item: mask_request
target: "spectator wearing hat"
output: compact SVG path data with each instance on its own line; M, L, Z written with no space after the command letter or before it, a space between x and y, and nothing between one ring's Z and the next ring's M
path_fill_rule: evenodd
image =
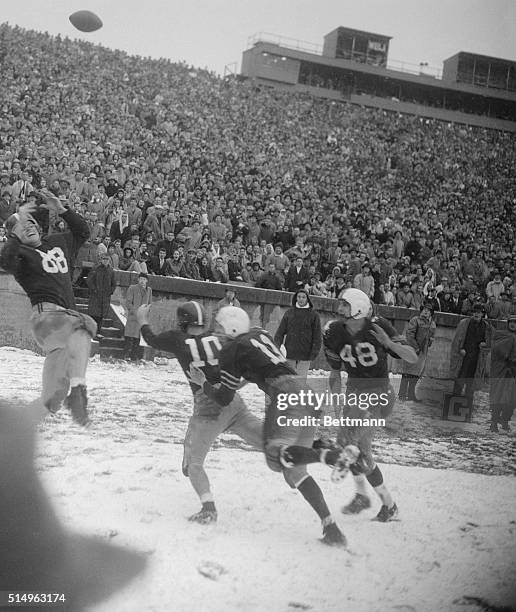
M285 280L285 291L294 292L306 286L309 282L309 274L307 268L303 264L303 257L296 257L294 263L289 268Z
M87 285L89 290L88 313L95 321L97 325L97 339L102 326L103 319L109 313L111 296L116 288L116 284L114 272L110 264L110 258L107 253L100 255L98 264L90 272L87 279Z
M405 335L407 343L414 348L418 357L418 362L411 364L403 361L401 365L402 369L402 375L398 398L403 401L406 400L418 402L415 391L418 380L424 372L428 351L432 344L436 329L436 325L433 319L434 312L431 302L424 302L420 309L420 314L413 317L409 320L406 330Z
M467 420L471 421L473 406L473 395L481 375L481 370L479 366L481 350L489 346L492 332L492 328L484 318L484 307L480 304L475 304L473 308L473 314L471 318L462 319L457 326L451 347L450 360L450 377L455 381L453 392L457 395L461 395L464 388L469 412Z
M140 346L140 326L137 320L136 314L139 307L145 305L152 303L152 290L148 285L148 275L144 273L140 273L138 277L138 283L129 287L126 294L125 301L125 306L127 313L127 319L124 331L125 343L125 357L135 362L142 357L143 351Z
M491 347L490 382L491 432L498 432L499 423L505 431L510 431L509 423L512 417L514 409L514 399L516 395L516 314L511 314L507 320L507 329L494 330Z
M222 308L227 306L231 306L240 307L240 302L236 296L236 292L234 287L228 286L225 290L225 297L218 301L216 305L213 313L213 317L215 317L216 313Z
M308 293L305 289L300 289L293 295L292 306L284 314L274 337L275 343L279 346L284 344L286 351L287 363L294 368L300 377L306 379L311 362L316 358L319 353L322 342L321 324L319 315L314 309Z

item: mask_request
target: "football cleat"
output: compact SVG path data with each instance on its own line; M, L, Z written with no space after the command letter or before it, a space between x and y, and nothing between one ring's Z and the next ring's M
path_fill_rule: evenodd
M334 443L330 438L322 437L314 440L313 445L312 443L312 448L316 450L323 449L335 449L337 448Z
M323 536L321 539L322 542L328 546L345 547L347 543L346 538L337 525L332 519L328 521L323 521Z
M89 426L91 422L88 415L87 408L87 402L88 404L86 389L86 385L78 385L73 387L72 387L69 395L65 400L66 406L71 412L73 420L78 424L85 427Z
M188 520L191 522L195 522L201 524L206 524L215 523L217 520L217 510L211 510L201 509L199 512L189 517Z
M347 445L342 451L334 466L331 476L332 482L337 483L341 482L346 477L350 470L351 465L355 464L359 457L361 451L354 445Z
M361 512L370 508L371 504L370 500L367 496L357 493L351 502L347 505L341 508L341 512L344 514L357 514Z
M378 514L371 521L383 522L387 522L392 521L397 519L398 513L398 509L396 504L394 503L392 507L390 508L383 504Z

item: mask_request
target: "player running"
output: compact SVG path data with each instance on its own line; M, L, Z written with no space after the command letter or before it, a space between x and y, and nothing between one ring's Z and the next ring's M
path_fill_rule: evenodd
M212 444L221 433L230 430L258 449L262 449L262 421L250 413L237 393L229 405L223 408L202 391L202 386L189 381L194 398L194 410L189 422L184 444L183 473L188 477L202 504L201 511L189 517L190 521L206 524L217 521L217 513L208 477L204 468L204 462ZM155 335L149 325L149 313L151 305L141 306L137 312L137 319L141 326L142 335L149 346L174 354L188 378L189 369L192 364L202 370L208 380L214 384L221 382L218 358L224 342L228 340L223 336L207 331L207 318L202 306L193 300L178 306L177 317L178 328Z
M219 356L220 364L220 386L216 387L194 363L190 370L191 380L200 385L208 396L222 405L228 405L233 399L242 378L257 385L266 395L266 413L263 432L264 446L267 464L273 471L282 472L288 484L293 488L297 488L321 519L323 528L323 542L329 545L346 545L346 539L336 524L328 508L322 492L313 477L309 475L304 464L287 468L280 463L280 451L283 446L293 444L306 448L312 447L316 426L280 426L277 419L280 414L286 419L307 416L315 417L314 408L310 405L290 405L280 412L278 406L281 394L295 394L301 397L307 390L306 382L299 379L294 370L286 364L286 360L277 347L268 332L261 328L250 329L250 321L246 312L239 307L227 306L218 311L215 321L232 340L223 346Z
M0 266L13 275L29 297L32 307L30 326L36 342L47 354L44 362L41 401L48 411L55 413L65 399L75 421L84 426L89 424L85 375L90 354L91 339L96 335L97 326L92 318L76 311L71 279L70 270L79 248L89 236L89 229L83 218L73 211L66 208L50 191L45 190L37 193L41 204L25 204L5 221L5 226L9 233L9 239L0 254ZM31 214L41 207L60 215L71 231L41 237L35 217Z
M345 368L348 374L346 395L354 394L369 397L361 406L344 406L342 417L369 419L385 418L391 414L396 397L389 381L388 355L412 363L417 362L417 356L413 348L407 345L388 321L381 317L372 317L372 307L369 297L359 289L347 289L339 299L338 312L341 318L330 322L325 329L323 340L326 357L331 369L329 384L332 393L341 394L341 367ZM398 513L398 508L384 482L382 473L372 455L372 442L376 428L369 426L340 426L337 441L344 450L322 448L309 451L301 448L292 447L281 450L284 465L293 465L320 461L335 466L335 472L347 473L348 469L352 472L357 490L354 499L341 510L345 514L356 514L372 506L366 487L366 479L381 499L382 507L374 520L382 522L394 520Z

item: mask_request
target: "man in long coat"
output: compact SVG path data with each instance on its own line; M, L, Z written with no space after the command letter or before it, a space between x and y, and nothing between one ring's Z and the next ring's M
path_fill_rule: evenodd
M111 296L116 288L116 284L114 272L109 264L110 260L110 256L106 253L101 255L99 259L99 264L92 269L89 274L87 280L89 291L88 314L94 319L97 324L98 333L100 332L103 318L109 314Z
M148 286L148 276L144 273L139 273L138 284L130 286L127 290L126 298L125 302L127 311L127 320L124 332L125 340L125 349L126 357L136 362L140 357L140 325L137 320L136 313L140 306L152 303L152 289Z
M506 432L510 430L509 422L513 413L516 394L516 315L511 315L507 322L507 330L496 330L493 335L491 355L490 378L490 389L491 423L490 431L498 433L498 423Z
M452 343L450 357L450 378L455 380L453 393L460 396L464 387L469 413L467 421L471 421L474 391L479 390L483 363L482 349L490 345L492 333L492 329L489 323L484 320L484 312L482 304L475 304L472 317L461 320L458 325Z
M434 311L432 302L424 302L421 308L420 314L411 318L407 326L405 334L407 342L415 350L418 357L418 361L412 364L404 361L401 362L401 369L402 375L399 392L399 400L419 401L415 394L415 390L418 380L423 374L426 363L428 351L433 341L436 329L436 325L433 319Z

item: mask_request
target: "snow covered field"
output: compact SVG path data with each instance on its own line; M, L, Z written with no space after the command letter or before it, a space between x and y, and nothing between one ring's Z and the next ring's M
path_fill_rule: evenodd
M39 427L37 468L51 500L65 527L72 532L98 536L109 542L142 552L147 560L146 570L108 599L86 609L98 612L168 611L179 612L285 612L308 609L315 612L444 611L494 610L516 605L513 565L516 557L516 529L514 459L509 450L515 438L486 435L484 423L454 433L447 424L428 425L422 436L426 416L408 415L400 435L382 435L376 448L386 478L400 509L400 521L388 524L370 523L380 504L358 517L345 517L337 511L353 494L351 480L335 487L323 465L310 469L320 483L349 543L348 550L326 548L318 540L322 532L316 517L299 495L289 489L280 476L268 470L261 454L250 450L233 435L224 435L206 462L219 510L219 523L211 526L192 525L184 519L200 507L188 480L181 474L182 442L191 407L189 387L174 362L157 365L106 364L92 359L88 373L89 395L94 424L88 431L75 426L64 409ZM4 347L0 349L0 368L6 397L22 404L38 396L42 358L28 351ZM262 414L263 400L253 385L242 392L252 410ZM411 407L399 407L397 414L409 414ZM419 466L437 465L440 469Z

